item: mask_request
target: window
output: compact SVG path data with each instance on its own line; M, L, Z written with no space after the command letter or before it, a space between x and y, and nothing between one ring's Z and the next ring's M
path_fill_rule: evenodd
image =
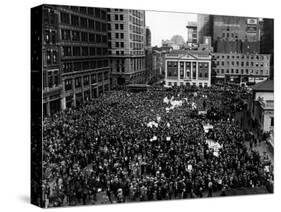
M102 41L101 36L102 35L98 34L96 36L96 41L97 43L101 43Z
M90 56L95 56L95 48L93 47L88 48L91 50L89 50L90 52Z
M94 15L94 8L88 7L88 14L92 16Z
M51 64L51 51L49 49L47 52L47 63L48 65Z
M91 33L89 33L89 42L94 43L95 43L95 34Z
M70 40L70 30L66 30L62 29L61 32L62 40Z
M81 28L82 27L87 28L87 19L86 18L82 18L81 16L80 21Z
M123 26L125 25L121 24L120 23L120 28L122 31L124 27Z
M115 29L118 30L119 29L119 25L117 24L115 24Z
M119 46L119 42L115 42L117 43L115 44L118 49Z
M124 33L120 33L120 38L123 39L124 37Z
M67 46L64 46L63 49L63 56L71 56L71 47Z
M101 15L100 10L99 8L95 8L95 17L100 18Z
M72 88L72 79L69 79L65 80L65 90L71 90Z
M124 48L124 42L120 42L121 48Z
M78 26L79 24L79 17L75 15L71 15L71 24L74 26Z
M96 28L97 31L101 31L101 23L97 21L95 22Z
M96 75L97 74L93 74L92 76L91 74L91 82L92 84L97 82Z
M119 36L119 33L115 33L115 36L118 40Z
M274 124L274 117L271 117L271 125L273 128Z
M69 24L70 22L69 18L69 14L62 12L61 13L61 23L64 24Z
M57 58L58 54L57 51L53 51L53 64L57 64L58 60L57 62Z
M73 56L80 56L80 47L76 46L74 46L73 49Z
M88 56L88 47L82 47L82 56Z
M83 82L84 86L90 85L89 84L89 76L84 76L83 78Z
M78 31L72 31L72 40L75 41L80 41L80 32Z
M123 15L120 15L120 19L122 22L123 18Z
M63 73L64 73L72 72L72 63L64 63L62 67L63 67Z
M88 21L89 25L90 30L91 29L95 29L95 22L94 21L89 19Z
M115 14L115 20L118 20L118 16L119 15Z
M107 43L107 36L103 35L102 37L102 41L103 43Z
M81 40L84 42L88 42L88 33L86 32L81 32Z
M50 41L50 34L49 30L46 30L45 33L45 42L48 44Z
M81 87L81 78L79 77L80 78L75 78L75 88L77 88Z

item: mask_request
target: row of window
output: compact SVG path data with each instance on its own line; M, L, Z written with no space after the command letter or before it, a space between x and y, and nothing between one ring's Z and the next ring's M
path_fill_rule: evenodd
M108 26L110 27L109 30L125 30L124 29L124 24L120 24L116 23ZM114 25L114 29L113 28Z
M64 41L71 41L69 40L80 42L80 41L82 42L99 43L107 43L107 36L105 35L98 34L78 31L74 30L62 29L61 32L61 39Z
M130 51L130 55L144 55L144 51L140 51L134 50L136 51Z
M117 21L123 21L124 17L123 19L123 14L114 14L114 20ZM111 19L108 19L109 22ZM109 17L110 17L110 16L109 15Z
M124 33L115 33L115 38L118 39L124 39ZM108 38L111 39L112 39L112 36L111 35L113 34L109 33L108 34Z
M140 50L144 48L144 44L142 43L140 43L130 42L130 48L134 50Z
M80 17L76 15L71 15L67 13L63 12L61 12L61 23L64 24L70 25L83 28L90 29L98 31L105 32L107 31L107 24L99 21L97 21L83 17Z
M109 64L108 60L90 60L92 61L75 62L67 62L63 63L62 68L63 73L67 73L72 72L85 70L92 69L107 67L109 66Z
M180 68L183 68L184 66L185 63L186 69L190 69L191 65L191 63L192 63L193 70L196 69L196 62L181 62L173 61L168 61L167 63L167 67L170 68L178 68L178 66L179 64ZM198 62L198 67L201 69L208 69L209 67L209 63L207 62Z
M258 60L262 60L266 59L269 60L269 56L263 55L242 55L244 54L240 55L225 55L221 54L223 55L214 55L215 58L220 59L218 58L227 59L246 59L250 60L248 59L254 60L254 59Z
M260 62L256 62L250 61L252 62L246 61L216 61L216 65L220 65L222 66L226 65L230 66L228 65L237 66L242 66L242 67L246 66L249 67L247 66L256 67L268 67L269 64L267 63Z
M196 85L195 81L194 83L186 82L178 82L180 83L176 82L168 82L168 85L171 86L178 86L176 85L183 86L196 86ZM199 83L199 85L198 83L199 87L204 87L202 86L207 87L208 85L208 83Z
M258 75L268 75L268 71L266 70L254 70L244 69L246 70L242 69L216 69L216 73L219 74L240 74L245 75L243 74L247 75L249 74Z
M183 68L180 72L178 76L178 71L177 69L169 68L167 70L167 77L170 78L170 77L173 78L177 78L179 75L180 79L188 78L186 79L191 79L191 76L194 80L195 79L197 78L196 73L195 69L194 71L193 69L192 74L190 70L186 70L185 75L184 77L184 72ZM207 79L209 75L209 74L208 70L204 70L205 69L201 70L198 70L198 78L203 79L203 78Z
M106 11L103 9L99 8L87 7L83 7L71 6L70 9L75 12L80 12L82 14L91 16L105 20L106 20Z
M74 47L68 46L63 46L62 49L62 56L107 56L108 54L108 49L106 48L95 47L81 46L83 47L77 46L72 46Z
M129 27L130 31L131 31L138 34L143 34L144 32L143 28L141 27L130 24Z
M81 88L83 83L83 86L90 86L88 85L93 84L98 82L102 82L109 79L109 72L100 72L102 73L93 74L89 76L89 75L81 77L76 77L74 80L74 87L77 88ZM72 90L73 88L73 79L67 79L64 81L65 83L64 87L66 91ZM83 79L83 82L82 81Z
M142 35L134 34L131 33L130 36L130 40L134 41L143 42L144 41L144 37Z
M50 8L44 8L43 11L43 19L44 25L57 25L58 21L58 17L54 10Z
M129 10L129 11L132 15L137 17L138 18L143 18L143 13L137 10Z
M130 16L129 18L130 22L134 24L135 25L141 26L145 24L144 23L141 19L133 17L134 16Z

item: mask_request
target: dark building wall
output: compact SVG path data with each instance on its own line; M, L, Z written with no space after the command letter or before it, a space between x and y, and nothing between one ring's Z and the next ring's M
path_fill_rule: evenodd
M273 79L274 77L274 19L263 19L263 26L261 34L261 41L260 52L264 54L271 54L271 73L270 78Z
M31 165L31 181L30 185L31 197L31 203L40 207L43 207L42 190L42 5L31 9Z
M108 53L108 42L107 19L107 8L76 7L74 6L56 6L59 16L59 25L58 23L60 54L61 52L62 86L63 93L62 104L62 108L77 106L88 100L98 97L110 89L110 67Z
M46 116L57 112L62 109L61 101L62 97L62 88L61 73L60 54L58 26L58 12L54 6L50 5L43 5L42 9L43 14L42 27L42 49L43 71L43 115Z

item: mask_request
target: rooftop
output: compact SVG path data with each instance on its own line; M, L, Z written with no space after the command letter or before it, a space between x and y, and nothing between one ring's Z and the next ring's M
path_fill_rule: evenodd
M254 91L264 91L271 92L269 91L273 92L274 90L274 84L273 80L267 80L256 84L251 87L253 90Z

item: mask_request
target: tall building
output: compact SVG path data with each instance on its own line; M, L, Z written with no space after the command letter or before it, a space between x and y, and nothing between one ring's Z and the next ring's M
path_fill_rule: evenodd
M146 26L145 40L145 46L146 48L150 48L151 46L151 31L148 26L147 28Z
M187 86L185 85L196 86L209 87L211 84L211 57L210 52L206 51L193 51L179 50L170 52L165 55L165 86L169 87L172 86Z
M110 71L108 55L107 22L107 10L104 8L98 8L66 6L55 6L43 5L44 10L43 15L44 19L43 26L45 27L43 30L43 91L44 101L43 108L44 114L49 115L58 111L58 110L73 106L75 107L88 100L98 97L110 89Z
M198 29L197 27L198 35L198 43L203 43L203 40L204 36L213 36L213 15L199 14L197 16L197 23Z
M263 19L262 22L261 38L260 47L260 53L265 54L271 54L271 62L270 60L271 69L270 78L273 79L274 73L274 33L274 19Z
M113 87L133 83L145 83L146 78L145 55L145 49L144 51L145 43L145 11L135 10L113 9L108 9L108 26L109 32L108 32L111 63L111 71L112 81L111 83Z
M258 18L243 17L233 16L219 16L215 15L213 18L213 36L212 34L215 52L226 53L260 53L260 27L259 23Z
M188 22L188 25L186 26L187 30L187 43L190 44L197 44L198 42L198 38L197 23L195 22Z
M216 78L222 80L226 82L241 83L255 83L263 81L269 78L270 70L270 54L250 54L228 53L213 53L213 68L216 74Z

